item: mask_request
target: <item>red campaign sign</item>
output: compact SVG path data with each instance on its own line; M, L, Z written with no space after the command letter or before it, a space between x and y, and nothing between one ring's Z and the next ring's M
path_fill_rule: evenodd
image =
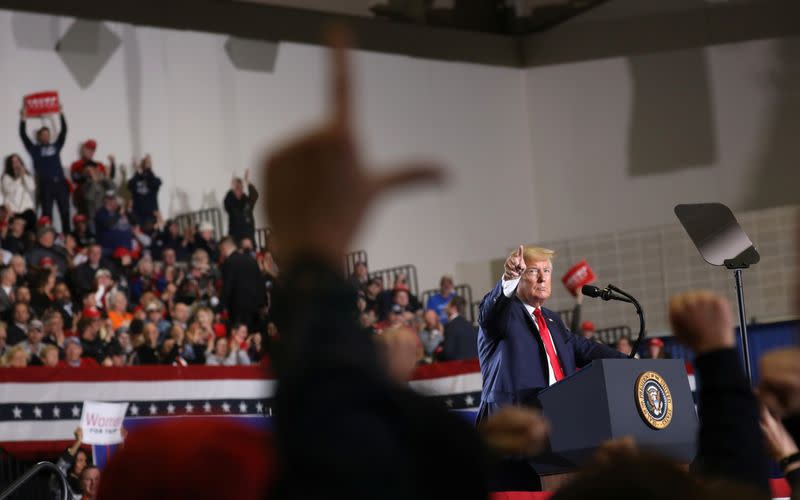
M59 95L57 91L46 91L27 95L24 98L24 108L26 116L31 117L40 116L48 114L58 113L60 105L59 100Z
M581 287L594 281L597 278L585 259L579 262L569 269L562 278L562 281L567 289L575 296L577 296L578 291Z

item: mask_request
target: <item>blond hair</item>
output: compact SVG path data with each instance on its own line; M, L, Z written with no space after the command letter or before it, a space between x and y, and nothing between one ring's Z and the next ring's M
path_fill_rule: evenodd
M526 264L530 264L536 261L548 260L552 262L556 255L555 251L547 248L535 246L523 246L523 257ZM510 253L510 257L517 254L517 248Z

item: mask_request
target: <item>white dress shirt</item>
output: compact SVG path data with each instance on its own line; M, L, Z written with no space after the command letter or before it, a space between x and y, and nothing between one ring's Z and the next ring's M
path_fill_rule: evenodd
M505 281L501 277L503 294L510 299L515 293L520 279L518 278ZM545 351L545 357L548 368L548 385L552 385L556 383L556 379L550 358ZM538 325L536 319L533 315L535 308L532 306L523 302L524 307L533 321L533 323L538 333ZM556 348L551 336L551 342L554 352L557 354ZM544 317L546 321L553 321L548 318Z

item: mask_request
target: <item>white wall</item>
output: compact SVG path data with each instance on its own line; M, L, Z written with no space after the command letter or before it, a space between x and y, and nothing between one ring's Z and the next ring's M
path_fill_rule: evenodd
M673 206L680 202L723 201L737 211L797 203L796 167L800 153L800 144L795 138L799 126L800 38L710 46L702 50L668 53L530 68L526 72L526 91L533 162L535 201L541 239L550 240L638 228L674 222Z
M320 117L325 105L325 51L317 47L281 43L273 73L244 72L233 67L224 50L225 36L104 23L122 42L89 88L80 87L52 47L73 23L73 19L0 11L0 69L5 84L0 91L0 116L7 116L6 133L0 135L0 152L23 152L15 129L22 95L36 90L56 89L61 93L70 131L62 159L66 166L75 159L79 142L91 137L97 139L101 158L112 152L127 165L132 155L152 154L156 171L164 181L159 202L166 215L220 205L232 175L252 166L257 181L259 161L265 149ZM537 234L533 211L527 120L523 71L513 69L430 61L375 53L356 53L360 124L369 156L378 165L390 165L413 154L442 162L451 168L451 181L445 190L426 190L381 201L357 244L368 250L373 269L408 263L417 264L422 288L434 287L442 273L455 271L458 261L486 260L504 251L509 241Z

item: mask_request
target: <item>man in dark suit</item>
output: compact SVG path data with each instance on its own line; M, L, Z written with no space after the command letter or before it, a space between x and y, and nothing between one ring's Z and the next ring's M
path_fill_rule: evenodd
M230 320L232 324L239 323L246 324L250 332L262 331L261 326L260 311L266 304L266 290L265 281L255 259L249 255L239 251L231 238L226 236L220 244L220 252L224 259L221 266L223 285L221 300L223 307L228 310Z
M609 358L626 358L626 356L607 346L590 341L568 331L557 313L542 307L551 294L552 257L554 252L540 247L521 247L506 260L504 275L491 292L485 296L480 306L478 348L484 385L478 417L480 422L500 406L515 404L535 404L538 391L555 383L596 359Z
M445 326L444 331L444 340L442 345L442 349L438 356L439 360L443 361L466 360L478 358L477 345L477 332L473 325L464 317L466 306L466 301L463 297L455 296L448 303L446 307L448 315L448 322Z
M483 388L477 420L481 422L505 405L522 405L537 406L539 391L561 380L597 358L625 358L626 356L605 345L599 344L569 332L557 314L541 306L551 296L552 264L553 251L541 248L520 246L506 261L504 275L491 292L485 296L480 306L478 344L479 357L483 381ZM536 491L541 489L538 476L526 461L506 460L493 474L491 489L497 491Z

